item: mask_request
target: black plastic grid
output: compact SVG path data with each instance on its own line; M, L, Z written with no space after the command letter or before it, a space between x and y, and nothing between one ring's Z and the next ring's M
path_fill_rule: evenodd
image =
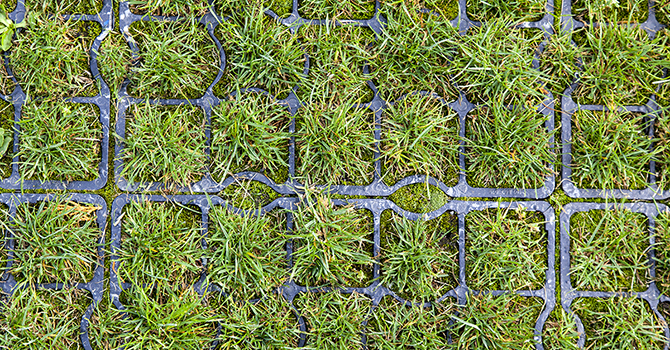
M658 309L659 303L670 301L670 296L662 295L654 282L656 278L655 248L648 249L649 273L651 280L648 289L642 292L630 292L584 291L573 289L570 277L571 260L570 241L570 217L576 213L594 210L609 210L622 209L643 214L647 217L648 221L650 248L655 245L655 220L658 215L667 211L668 207L662 204L648 203L627 203L623 204L605 203L569 203L563 207L560 217L560 275L561 303L564 310L574 317L580 336L578 340L578 346L583 349L586 339L584 326L577 314L571 311L571 303L578 298L611 298L619 296L637 297L646 301L659 319L665 322L664 336L670 340L670 329L667 322ZM670 349L670 342L666 342L664 350Z
M91 97L69 97L63 101L84 104L92 104L98 107L99 113L99 120L102 130L102 137L100 141L101 153L101 159L98 165L98 177L90 181L66 181L50 180L46 181L22 179L19 166L20 158L17 154L20 148L21 132L20 128L21 112L23 106L27 101L27 97L12 72L12 65L20 64L20 62L9 62L9 52L5 52L4 63L8 74L16 85L14 91L8 95L0 94L0 98L12 104L14 109L14 130L12 172L9 178L0 180L0 188L21 190L97 190L102 188L107 184L108 174L109 140L110 120L110 89L101 76L98 69L97 56L101 43L113 28L113 15L112 0L103 0L103 6L100 12L96 14L70 14L63 17L68 21L85 21L96 22L100 24L102 31L94 40L89 51L90 57L89 66L93 77L99 85L99 95ZM18 23L24 19L26 14L25 0L18 0L15 10L7 15L14 23Z
M392 290L379 283L378 279L382 273L380 265L381 241L380 227L382 211L391 210L408 220L428 220L437 218L446 213L453 212L458 215L458 228L459 270L458 285L433 302L440 302L454 297L459 305L466 305L468 294L490 294L497 296L509 293L515 293L522 297L543 299L544 307L535 325L536 349L544 349L542 342L543 326L556 304L555 250L555 216L553 208L547 202L479 202L451 201L433 212L422 214L414 213L404 210L391 201L383 199L354 199L349 201L333 200L334 205L353 205L354 208L368 210L373 214L373 255L377 261L373 267L373 281L369 286L360 288L346 287L306 287L289 280L275 290L287 300L296 314L302 335L299 346L305 346L306 321L292 303L295 297L302 293L315 293L338 292L348 294L355 292L369 297L372 302L372 310L379 304L383 297L389 296L408 306L421 307L430 307L431 303L414 303L400 297ZM538 290L472 290L467 286L466 273L465 244L466 240L465 217L470 212L496 208L507 208L538 212L544 217L544 226L547 237L547 266L543 288ZM242 215L263 215L275 209L287 209L287 231L293 230L293 217L291 211L296 209L300 199L282 197L257 210L242 210L234 207L217 196L195 195L180 195L169 197L150 195L129 194L117 197L112 205L111 214L112 223L110 281L110 300L120 310L125 309L120 300L121 291L132 287L131 283L121 282L117 273L120 261L115 252L121 248L121 238L123 211L124 206L131 202L151 201L156 202L170 202L199 207L202 214L202 246L204 250L207 246L208 224L209 211L215 206L224 206ZM207 261L203 261L203 272L193 287L201 296L207 293L226 293L217 286L206 284ZM286 244L288 270L286 277L291 275L293 247L291 241ZM363 333L362 342L367 342Z
M639 190L621 189L586 189L580 188L571 180L572 170L570 166L572 159L572 116L580 110L599 111L609 111L609 107L602 105L580 105L572 99L572 94L580 83L579 74L577 74L570 85L566 89L561 99L562 120L562 182L565 193L569 196L575 198L616 198L639 199L666 199L670 197L670 191L659 188L656 183L655 169L656 165L654 161L650 162L649 169L648 188ZM654 38L656 33L667 26L657 22L655 15L655 0L648 0L648 18L644 23L623 24L601 23L587 23L575 19L572 13L572 0L562 2L561 25L563 31L570 32L591 26L609 26L613 25L632 26L638 26L645 30L650 39ZM654 137L653 121L659 117L662 109L656 102L656 96L652 95L644 106L624 106L619 108L621 112L641 113L650 115L650 126L648 130L649 137ZM664 71L664 76L668 75L667 67ZM577 62L581 69L582 62ZM572 46L577 46L573 40ZM662 87L658 85L657 92Z
M542 188L529 189L509 188L474 188L467 183L466 174L465 146L462 141L459 150L459 182L451 187L430 176L416 175L408 176L390 187L381 180L382 166L379 149L385 110L398 101L384 101L373 81L368 80L367 84L374 93L372 101L352 107L366 109L374 113L373 125L375 142L374 161L374 180L366 186L332 185L327 186L329 192L347 195L388 196L406 185L426 182L439 187L450 197L473 197L546 198L553 192L555 185L554 164L547 165L552 174L547 177ZM121 175L125 165L122 159L126 132L126 110L130 105L144 103L155 105L190 105L204 110L207 121L206 133L207 141L206 153L210 155L211 137L211 109L223 101L214 95L213 88L221 79L226 66L226 52L214 34L215 26L228 19L218 16L210 0L210 13L196 18L205 26L208 33L219 49L221 65L217 76L201 98L193 99L140 99L127 95L128 79L121 88L117 114L116 133L122 140L115 145L115 171L117 187L125 191L147 190L152 192L170 187L161 182L135 183L131 185ZM179 192L218 192L240 179L254 180L264 183L280 194L296 194L303 185L295 177L296 158L295 137L291 137L289 142L288 181L279 185L261 173L246 171L231 176L218 183L207 173L200 181L185 186L168 188ZM352 25L369 28L377 34L382 33L387 21L379 12L380 2L375 2L375 13L370 19L333 21L326 19L304 19L298 12L298 1L294 0L292 13L282 19L271 10L266 10L266 14L286 26L295 34L301 25ZM179 21L184 17L172 16L139 15L132 13L128 2L120 2L120 28L136 60L140 50L130 35L129 28L134 21ZM549 0L545 6L546 14L540 21L515 24L514 28L532 28L542 30L544 38L534 55L533 68L539 69L539 57L553 34L553 0ZM486 105L476 105L469 102L462 91L456 101L447 101L435 93L427 91L408 91L406 95L417 94L433 96L443 104L458 113L460 125L459 137L465 137L465 124L468 113ZM296 95L299 86L295 86L287 98L274 102L286 107L292 116L289 126L289 133L295 133L295 115L302 106ZM552 93L547 92L544 100L538 107L538 113L546 118L545 126L549 133L554 130L554 102ZM460 10L458 17L450 22L458 27L463 35L472 27L481 26L480 22L472 21L467 18L465 0L460 0L459 4ZM271 96L267 91L254 87L246 87L241 93L260 93ZM305 53L305 65L303 73L306 77L309 72L309 56ZM364 74L368 74L371 68L367 65L361 68ZM546 147L553 150L554 136ZM232 92L229 96L235 96L236 92Z
M2 193L0 197L0 202L8 207L9 216L7 224L11 227L18 207L24 204L30 204L62 198L70 201L95 205L101 207L96 212L96 222L100 231L100 236L97 246L97 252L98 260L91 280L85 283L69 284L58 282L29 285L25 283L18 283L12 275L4 270L13 266L15 241L11 230L2 233L5 237L5 248L7 252L7 262L0 279L0 294L4 294L10 297L19 289L31 288L51 290L61 290L67 288L73 288L89 292L92 300L81 319L80 330L80 337L83 347L87 349L91 349L88 331L91 317L98 304L102 299L104 291L105 255L104 251L105 241L105 230L107 222L107 205L104 199L98 195L73 193L64 195L44 194L24 194Z

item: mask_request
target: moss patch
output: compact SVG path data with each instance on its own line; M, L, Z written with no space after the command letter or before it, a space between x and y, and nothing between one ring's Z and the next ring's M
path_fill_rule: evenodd
M8 208L5 204L0 204L0 276L4 273L7 262L7 247L5 246L6 242L5 236L6 236L9 224L8 220L9 216Z
M438 299L447 292L457 286L459 269L457 240L458 236L458 229L457 216L451 212L443 214L440 218L427 221L422 220L410 221L388 211L384 211L381 218L381 259L382 271L381 282L404 299L414 301L432 301Z
M222 192L218 193L218 196L237 208L246 210L257 209L270 203L281 196L278 192L276 192L270 187L260 182L251 180L238 180L226 187Z
M520 210L513 211L508 209L490 209L488 210L471 212L466 217L466 275L468 287L474 290L508 290L512 291L521 290L537 290L543 288L545 281L545 272L547 268L547 232L543 229L544 217L539 213Z
M670 297L670 213L664 212L656 218L656 243L654 247L656 262L656 285L662 294Z
M572 286L578 290L605 291L609 292L622 291L644 291L647 287L649 279L647 252L649 248L649 236L646 216L640 213L635 213L625 210L592 210L574 214L570 219L571 259L570 273Z
M413 185L404 186L399 189L390 196L388 198L401 208L416 213L426 213L431 212L440 208L448 202L450 198L443 193L439 188L423 183L411 184Z

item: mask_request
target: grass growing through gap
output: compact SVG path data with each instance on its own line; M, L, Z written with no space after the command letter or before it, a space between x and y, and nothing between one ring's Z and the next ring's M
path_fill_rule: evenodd
M64 181L87 180L92 180L98 177L98 168L101 157L102 127L99 121L99 108L92 104L79 104L59 101L49 102L31 102L23 106L20 124L21 131L19 149L19 162L20 170L23 179L37 180L60 180Z
M237 208L248 210L257 209L270 203L281 196L281 195L270 187L258 181L238 179L218 194L218 196Z
M476 296L470 295L466 306L459 307L456 319L453 340L460 350L483 349L535 349L534 332L535 324L543 307L542 299L521 297L515 294L505 294L496 297L488 294Z
M265 350L278 349L292 349L297 348L299 339L299 329L297 319L291 307L281 295L272 293L256 303L252 303L244 301L236 301L231 298L212 298L211 304L215 306L218 322L221 327L221 333L217 339L218 343L217 349L228 349L232 350L253 349Z
M644 0L622 0L618 1L604 0L592 0L588 1L584 0L576 0L572 2L572 14L575 15L577 20L587 22L623 23L627 22L638 23L644 22L648 16L648 2Z
M37 290L30 288L15 291L14 296L0 303L2 311L0 318L0 344L8 349L26 348L35 349L81 349L80 332L80 324L85 310L93 301L86 291L75 289L51 290Z
M103 6L103 0L41 0L37 1L33 0L26 0L25 4L28 11L33 11L46 14L95 14L101 11Z
M612 189L616 188L627 189L642 189L648 187L648 178L650 173L649 162L653 160L657 160L662 153L666 152L664 143L659 143L652 150L652 144L655 140L648 136L649 121L645 120L649 115L620 112L604 112L583 110L578 112L573 116L572 169L572 179L579 188ZM663 176L660 180L661 187L665 186L665 181Z
M130 0L129 2L131 11L136 14L158 15L171 16L199 16L204 15L210 12L210 7L207 0Z
M63 198L57 198L50 201L43 201L36 204L24 204L19 206L11 228L15 238L14 255L15 259L9 271L19 283L25 282L29 284L44 283L87 283L93 276L94 271L97 266L97 252L98 242L102 233L96 222L96 212L100 207L67 201ZM11 229L3 221L4 230Z
M0 223L4 223L0 227L0 279L2 279L6 268L7 260L7 255L8 247L6 247L7 242L6 239L7 232L6 231L5 225L8 225L9 213L8 208L5 204L0 204ZM0 294L0 298L4 295Z
M501 209L489 209L487 210L470 212L466 217L466 280L469 288L476 290L537 290L543 288L545 281L545 272L547 268L547 233L544 229L544 218L540 213L521 210Z
M666 211L656 218L656 232L654 250L655 248L656 274L656 285L662 294L670 297L670 217L670 213Z
M589 349L636 349L641 350L650 349L661 349L668 341L663 332L664 326L650 308L646 301L641 299L622 297L613 297L608 299L590 298L577 298L572 305L572 310L579 315L586 332L586 342L584 348Z
M6 153L4 155L0 155L0 178L6 178L10 176L12 171L12 167L14 130L14 110L13 106L3 100L0 100L0 126L4 131L2 135L4 137L2 138L11 137Z
M211 120L212 124L212 156L210 166L210 171L215 181L220 182L229 176L242 171L253 171L262 173L277 183L282 183L286 181L288 176L288 162L289 124L291 116L285 107L278 104L268 96L257 93L245 93L224 100L218 106L213 107Z
M401 208L416 213L427 213L438 209L446 204L450 198L443 193L440 189L434 186L422 183L415 184L404 186L399 189L390 196L388 198Z
M282 25L263 13L262 8L258 5L231 14L230 18L220 24L216 30L216 35L220 39L226 54L226 65L223 78L214 88L215 94L222 97L243 88L259 88L267 91L278 99L282 99L288 96L292 89L298 85L303 74L305 63L305 56L296 35L292 34L287 26Z
M370 284L373 264L371 239L373 231L371 214L363 210L357 210L350 206L342 207L335 207L329 199L323 196L309 194L303 199L307 202L300 206L293 216L294 224L294 230L288 233L288 238L293 240L294 249L293 254L293 266L291 278L300 284L312 287L325 285L332 286L364 287Z
M208 348L215 339L216 335L216 317L213 309L208 303L207 299L199 295L189 288L183 289L165 281L158 281L153 288L136 286L122 293L121 300L125 308L126 317L111 304L100 307L91 327L91 333L92 343L97 343L108 349L117 349L123 347L127 349L201 349Z
M575 318L567 313L559 304L554 309L551 313L544 326L543 337L543 344L546 350L570 349L575 350L579 349L577 343L579 336L576 323Z
M304 0L299 2L299 12L302 17L309 19L329 19L336 20L359 19L368 19L374 16L375 0L352 0L348 1L326 0Z
M209 214L209 228L207 240L208 246L207 258L209 262L208 269L208 281L219 286L227 293L232 295L239 300L266 295L270 291L280 285L287 276L286 271L286 252L284 248L286 241L284 233L286 229L286 220L284 215L275 211L258 217L249 215L242 217L223 207L214 207Z
M366 185L373 181L373 154L374 148L373 113L366 109L352 108L350 103L344 103L339 105L317 104L310 104L301 109L296 117L296 175L309 184L329 184Z
M183 289L190 286L196 282L202 269L201 258L205 252L201 248L201 216L198 210L175 203L158 203L146 201L142 202L131 202L124 207L124 215L122 221L122 232L121 247L118 253L120 263L118 271L120 282L131 283L140 286L157 282L166 282Z
M172 106L162 106L146 104L134 104L127 109L126 124L126 137L122 140L125 148L121 157L125 163L121 176L125 178L131 184L150 181L158 181L166 183L167 187L187 186L192 183L199 181L204 174L207 161L207 156L205 152L206 142L205 127L206 119L202 110L198 107L188 105Z
M381 153L384 160L384 179L387 184L392 185L405 177L412 175L422 175L431 176L443 182L448 186L454 186L458 183L459 163L459 124L458 115L438 100L430 96L411 95L398 101L385 112L382 118L382 134Z
M378 66L372 67L375 71L375 83L384 99L394 101L406 94L417 91L428 91L436 93L449 102L457 98L458 94L449 77L457 72L449 61L456 51L457 31L448 21L456 16L451 16L451 9L444 10L438 6L453 2L456 6L456 15L458 10L457 1L393 1L382 5L380 12L387 18L388 24L379 39ZM430 9L432 13L422 13L419 9Z
M447 334L451 317L456 309L451 300L434 306L430 308L416 307L408 307L389 297L385 297L374 310L365 330L368 349L373 350L418 349L450 349L456 347L448 343Z
M339 292L329 292L327 293L303 293L296 297L294 304L304 318L307 324L307 332L306 347L312 349L322 349L345 350L362 348L362 324L367 318L372 304L370 299L359 293L344 294Z
M510 109L500 105L504 102L498 100L489 107L482 107L470 112L466 120L466 178L470 186L477 187L518 188L539 188L544 186L547 177L553 173L549 165L555 163L555 156L550 147L550 140L557 130L547 130L545 123L548 118L537 112L535 105L527 105Z
M510 24L514 25L523 22L529 22L541 20L547 12L544 7L548 4L546 0L518 0L512 1L496 0L492 1L482 0L472 0L467 2L467 10L468 17L472 20L483 22L498 20L502 18ZM557 8L560 12L560 7Z
M644 105L655 91L657 86L654 82L663 80L661 67L668 65L668 55L670 47L667 36L659 35L651 41L643 30L635 27L619 26L599 27L580 29L572 35L579 47L577 57L583 61L583 69L580 73L580 84L572 94L572 98L579 104L599 104L608 106L612 109L622 105Z
M619 292L628 291L644 291L647 287L649 281L648 262L647 252L649 248L649 236L646 217L642 214L621 209L619 210L593 210L574 214L570 219L571 259L570 275L573 288L581 290Z
M139 47L140 65L132 68L129 76L130 82L128 89L130 95L141 98L197 98L203 95L206 89L211 85L220 69L219 51L203 25L199 24L193 16L180 21L136 21L130 27L130 33Z
M95 96L98 92L98 87L89 70L89 50L93 41L100 33L101 29L98 23L85 21L65 20L60 15L50 18L44 13L32 12L37 14L35 18L35 23L29 25L27 29L18 34L9 56L14 75L25 93L32 98L39 97L56 100L66 97L81 96Z
M381 259L382 273L380 282L405 299L411 301L434 301L458 285L458 243L457 216L450 212L444 214L439 218L427 221L421 220L411 221L386 211L382 214L381 223Z

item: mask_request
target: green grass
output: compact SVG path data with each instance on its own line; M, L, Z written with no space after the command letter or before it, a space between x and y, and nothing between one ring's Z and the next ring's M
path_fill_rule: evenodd
M7 262L7 250L9 250L5 247L6 241L5 236L6 234L4 225L0 225L0 275L5 271L5 267ZM0 204L0 223L8 223L9 213L8 208L5 204Z
M289 123L291 117L286 108L278 104L264 95L255 93L246 93L234 98L226 99L220 104L212 109L212 156L210 166L210 171L215 181L219 182L236 173L244 171L256 171L264 174L278 183L282 183L287 180L288 170L288 161Z
M19 148L20 170L23 179L38 180L59 180L63 181L92 180L98 177L98 167L101 157L102 127L99 121L99 111L97 106L90 104L78 104L59 101L30 102L22 107L21 131Z
M6 178L10 176L12 171L13 144L14 118L14 110L13 106L3 100L0 100L0 128L4 129L3 137L11 136L13 141L10 141L7 151L4 155L0 155L0 178Z
M223 17L232 15L236 12L243 11L250 9L272 9L279 17L286 17L292 13L292 8L293 0L255 0L251 1L237 0L214 0L214 5L218 14Z
M667 323L670 319L670 303L668 302L663 303L659 304L659 310L662 315L663 315Z
M310 349L325 349L340 350L359 349L362 344L362 322L366 320L371 306L371 300L363 295L357 293L345 294L338 292L331 292L327 293L307 293L298 295L293 302L307 323L307 336L306 347Z
M10 60L13 64L13 73L26 94L32 98L40 98L57 100L65 97L82 96L95 96L98 92L98 87L89 70L89 56L88 52L94 39L101 31L99 24L95 22L73 21L65 21L59 16L50 19L44 14L37 14L34 24L29 25L28 29L18 35L10 53Z
M103 6L103 0L86 0L82 1L76 0L42 0L38 1L32 0L27 0L25 3L28 11L34 11L39 13L50 14L95 14L101 11Z
M644 0L597 0L593 1L577 0L572 3L572 12L578 20L587 22L594 21L598 22L615 23L635 22L640 23L644 22L648 16L648 2Z
M581 319L586 331L585 349L660 349L668 340L663 333L664 326L652 311L647 302L641 299L621 297L615 297L606 299L590 298L580 298L575 300L572 305L572 309Z
M668 37L661 35L652 40L648 39L646 32L638 28L622 26L609 26L587 29L580 29L572 35L580 48L577 52L577 57L583 60L584 68L580 75L580 85L572 94L572 98L579 104L599 104L606 105L612 108L623 105L644 105L655 91L657 85L653 83L662 80L661 67L668 65Z
M547 268L547 233L543 227L545 222L541 213L507 209L490 209L472 212L466 216L466 280L469 288L476 290L535 290L542 289L545 283L545 272Z
M434 177L443 182L448 186L454 186L458 181L458 174L460 170L458 161L459 141L459 126L458 115L453 111L434 98L427 96L413 95L403 99L387 110L383 116L382 125L382 132L381 155L384 161L383 168L384 179L387 184L392 185L405 177L412 175L425 175Z
M543 344L546 350L570 349L575 350L579 349L577 346L579 335L574 317L570 316L560 305L553 310L544 326L543 339Z
M25 204L18 207L12 228L15 238L14 263L10 271L17 281L21 283L87 283L93 276L94 270L97 266L97 248L101 233L96 221L96 212L100 207L66 201L61 197L54 200L30 205ZM3 223L4 229L10 229Z
M14 89L16 84L14 82L11 78L11 77L8 73L3 61L3 64L0 64L0 93L7 95L7 94L11 94L11 93Z
M80 334L80 323L85 310L93 301L86 291L73 289L53 290L37 290L29 288L16 291L12 298L2 305L3 311L0 317L0 343L3 348L58 349L81 349Z
M450 349L454 347L448 343L446 335L450 320L455 308L452 300L430 308L414 307L408 307L389 297L385 297L375 309L367 325L365 332L367 336L367 345L370 350L422 349Z
M372 265L374 261L372 257L372 238L373 230L371 213L364 210L357 210L352 207L335 207L328 198L318 195L307 195L305 201L293 215L294 225L293 231L287 234L288 238L293 240L294 249L293 254L293 266L291 278L300 284L312 287L325 285L335 286L365 287L371 283Z
M646 290L649 280L647 252L649 248L649 236L646 217L642 214L621 209L619 210L593 210L574 214L570 219L571 259L570 275L573 288L581 290L617 292Z
M477 187L518 188L539 188L543 186L547 177L553 173L549 165L555 163L555 157L550 148L550 138L555 134L557 130L547 130L545 123L547 117L537 112L533 105L528 105L511 110L500 105L503 101L497 100L490 108L483 107L471 112L466 119L466 136L465 140L466 152L466 178L470 186Z
M310 19L329 19L334 20L357 19L368 19L373 17L374 13L375 0L355 0L349 1L325 0L305 0L299 3L299 12L302 17Z
M183 21L161 22L138 21L133 23L130 28L130 33L136 42L139 48L140 65L131 69L130 80L128 91L130 95L141 98L197 98L203 95L205 91L214 80L219 70L219 52L213 41L209 36L203 25L199 24L194 17L189 17Z
M584 110L576 113L572 119L572 131L573 135L572 150L572 180L579 188L613 189L642 189L648 187L649 165L650 160L661 160L660 155L666 151L664 143L660 143L650 152L653 140L648 135L648 129L649 121L645 123L643 114L589 111ZM660 179L659 183L662 187L666 187L665 176ZM665 129L661 129L658 133L666 133Z
M491 295L469 296L467 305L458 308L458 315L456 319L453 340L458 345L458 349L466 350L483 349L535 349L534 334L534 326L544 305L540 298L526 298L511 294L506 294L497 297Z
M159 181L165 183L168 188L183 186L199 181L204 174L207 163L205 125L206 121L203 111L198 107L188 105L172 106L162 106L146 104L131 105L127 111L125 146L122 158L126 164L121 175L131 183L150 181Z
M670 247L670 216L668 212L664 212L656 218L656 243L654 247L656 260L656 285L662 294L670 297L670 249L667 247Z
M162 15L175 16L200 16L209 13L209 6L207 0L131 0L129 1L131 12L138 14Z
M219 343L218 349L240 350L245 349L271 350L276 349L292 349L297 348L299 337L299 330L297 320L289 304L279 294L270 294L259 302L254 304L246 301L235 301L231 298L212 298L211 304L215 307L218 321L221 326L221 334L218 339Z
M535 21L542 19L546 13L545 8L547 1L543 0L518 0L512 1L496 0L492 1L480 0L468 1L468 17L473 20L478 21L493 21L502 18L512 24Z
M208 281L219 286L227 293L233 295L237 300L265 295L273 289L281 285L288 276L286 269L285 233L286 227L286 220L283 213L274 212L258 217L248 216L242 217L222 207L215 207L209 212L208 250L206 256L209 262L208 269Z
M213 309L209 305L208 301L190 289L182 289L165 281L160 281L152 288L142 288L137 286L121 294L121 299L126 309L127 317L123 318L121 313L109 304L100 308L92 322L91 331L92 343L101 345L106 349L116 349L122 346L126 349L200 349L207 348L214 340L216 336L216 317Z
M132 53L124 37L118 30L118 28L114 28L102 42L98 52L98 68L102 78L109 86L112 93L112 98L116 98L121 84L131 71L131 65L133 61L132 57Z
M160 282L169 283L180 288L184 289L196 282L202 269L201 257L205 254L201 246L201 216L198 210L173 203L156 203L148 201L144 202L133 202L126 205L123 216L121 246L118 252L120 266L118 271L120 282L132 283L138 285Z
M226 54L226 67L222 79L215 87L215 94L222 97L243 88L249 88L254 87L264 89L277 98L282 99L288 96L289 92L299 83L302 76L305 63L304 53L296 35L291 34L289 28L275 21L268 16L264 14L261 7L253 7L232 14L229 20L223 22L216 28L216 34L223 46Z
M382 273L380 282L404 299L412 301L434 301L458 285L458 250L457 241L458 237L457 218L453 212L444 213L440 218L427 221L421 220L411 221L386 211L382 214L381 223L381 259Z
M237 180L225 188L222 192L218 193L219 197L228 202L235 207L247 210L257 209L270 203L281 196L270 187L260 182L251 180Z
M427 213L438 209L446 204L450 198L443 193L439 188L425 183L419 183L415 184L404 186L399 189L387 198L403 209L416 213Z
M333 184L366 185L372 182L374 169L373 164L374 137L373 130L373 113L366 109L350 108L350 102L338 105L318 104L310 104L301 109L296 117L296 176L308 184Z
M670 1L668 0L657 0L655 5L656 11L656 17L659 22L666 25L670 25Z

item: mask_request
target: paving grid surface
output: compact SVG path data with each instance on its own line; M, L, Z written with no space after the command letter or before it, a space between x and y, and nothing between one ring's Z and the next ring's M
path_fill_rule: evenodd
M382 210L391 210L410 220L433 219L452 211L458 215L459 285L438 299L455 298L458 304L466 305L468 292L502 294L510 291L476 291L468 288L465 259L465 216L468 212L493 208L518 208L540 212L546 218L547 246L547 269L544 287L540 290L516 291L521 297L537 297L544 300L545 306L535 326L536 340L540 337L545 322L556 305L555 242L556 223L554 210L547 202L522 202L450 201L439 209L427 214L411 213L384 199L357 199L346 201L335 201L337 205L352 204L357 208L371 211L374 219L373 256L380 256L380 219ZM98 105L103 132L102 153L98 179L84 182L38 181L22 181L17 156L13 160L12 176L0 181L0 187L7 189L46 190L98 190L107 183L110 115L110 90L98 72L96 52L114 25L114 11L111 0L104 0L100 14L68 15L68 20L96 21L102 26L102 33L95 39L91 48L90 70L100 85L100 94L94 97L72 97L71 102ZM451 188L433 177L409 176L390 187L380 180L381 160L374 161L374 182L365 186L332 186L329 191L337 194L375 197L389 195L407 185L427 182L438 187L451 197L510 198L544 199L555 190L556 176L548 176L543 187L535 189L495 188L473 188L467 184L464 148L461 143L459 163L461 169L458 184ZM180 195L169 197L128 194L117 197L110 209L112 236L109 292L111 301L119 308L124 308L119 299L121 291L131 286L119 283L114 267L118 259L112 252L120 247L122 221L118 220L124 205L132 201L171 201L201 207L203 224L203 248L206 244L207 215L212 206L231 206L217 196L195 195ZM568 312L575 297L613 297L615 293L578 291L571 289L569 277L569 215L577 211L612 208L592 203L571 203L560 216L560 250L561 304ZM222 77L226 62L225 49L213 33L221 18L213 11L199 19L219 49L221 61L220 71L203 96L196 99L151 99L145 102L155 105L174 105L189 104L202 108L210 126L212 108L222 101L213 94L213 87ZM602 191L576 188L570 180L570 168L563 166L563 189L572 198L587 198L665 199L670 197L670 191L658 191L654 186L655 179L651 176L649 189L636 191L620 190ZM99 264L90 282L71 286L91 293L93 303L81 319L81 338L84 348L91 348L87 331L91 313L103 297L104 235L100 235ZM295 137L289 144L289 180L279 185L260 173L246 172L235 175L239 179L250 179L264 183L282 195L295 195L301 184L291 179L295 172ZM375 159L379 158L379 145L386 108L398 101L384 101L371 80L367 82L374 93L373 101L356 107L368 109L374 113ZM132 14L128 2L121 2L119 10L120 28L136 56L140 50L130 38L128 29L134 21L179 21L178 17L149 16ZM606 110L605 106L577 105L569 95L579 83L576 79L562 98L562 138L570 141L572 115L577 109ZM544 31L544 40L535 55L533 67L539 67L538 57L554 33L552 29L555 14L553 0L547 0L544 18L538 21L519 24L517 28L534 28ZM159 190L167 186L161 183L131 184L119 176L124 165L119 156L123 154L123 143L117 142L115 149L114 171L116 184L122 191ZM465 136L465 124L468 113L479 107L469 102L462 92L456 101L447 101L429 91L407 92L432 96L459 114L460 136ZM365 288L343 288L342 293L360 292L372 299L373 310L384 296L390 296L402 302L406 302L391 290L376 282ZM53 199L53 195L31 194L0 194L0 202L9 206L10 216L15 215L17 205ZM116 133L123 138L125 134L125 112L128 107L146 101L127 95L127 80L121 89L117 115ZM203 179L181 190L185 192L216 193L238 180L230 176L218 184L207 174ZM291 15L282 19L269 9L266 14L293 28L293 34L302 25L324 25L327 21L300 17L296 0ZM98 225L103 233L107 220L107 206L100 196L74 193L67 195L76 202L100 205L97 215ZM630 210L642 212L650 219L650 245L654 242L654 219L666 206L640 203L626 206ZM466 36L468 30L481 24L468 18L466 11L466 0L459 0L459 15L450 22ZM299 293L324 293L331 289L308 289L289 281L277 289L290 303ZM661 295L653 282L648 290L637 295L648 302L655 313L663 320L657 309L659 302L670 302L670 296ZM9 95L0 97L15 107L15 121L19 121L26 97L18 81L15 90ZM387 21L380 15L377 1L374 17L367 20L345 20L380 33ZM545 124L548 131L554 129L554 97L549 93L537 111L547 118ZM587 25L572 19L570 1L564 1L561 11L563 29L575 29ZM262 208L261 215L275 208L294 209L296 198L282 197ZM294 116L302 107L295 93L298 87L285 99L277 101ZM13 276L4 272L0 281L0 289L9 294L19 288ZM655 114L660 109L652 96L645 106L627 106L626 110ZM653 6L649 6L649 19L641 25L650 34L663 27L655 19ZM19 23L25 15L24 0L19 0L16 8L9 17ZM199 293L220 292L214 285L203 289L204 274L193 286ZM8 267L12 265L13 234L7 231ZM570 143L563 144L563 164L570 164ZM19 151L20 131L17 126L14 135L14 155ZM47 289L61 289L67 286L56 282L38 286ZM651 276L655 276L654 249L649 251ZM306 323L295 308L302 331L306 330ZM379 277L381 272L378 261L373 270L373 277ZM253 86L242 92L268 93ZM290 267L292 248L290 242L287 246L287 257ZM10 75L12 63L5 54L5 64ZM292 230L292 217L288 213L287 230ZM304 73L309 73L309 57L307 57ZM290 132L295 132L295 120L291 120ZM577 318L579 331L584 331L581 321ZM207 127L207 138L211 139L211 127ZM240 215L254 215L242 210ZM362 66L364 74L371 68ZM430 307L428 303L414 307ZM666 326L665 334L670 337L670 332ZM544 349L541 342L535 348ZM578 344L585 344L582 336Z

